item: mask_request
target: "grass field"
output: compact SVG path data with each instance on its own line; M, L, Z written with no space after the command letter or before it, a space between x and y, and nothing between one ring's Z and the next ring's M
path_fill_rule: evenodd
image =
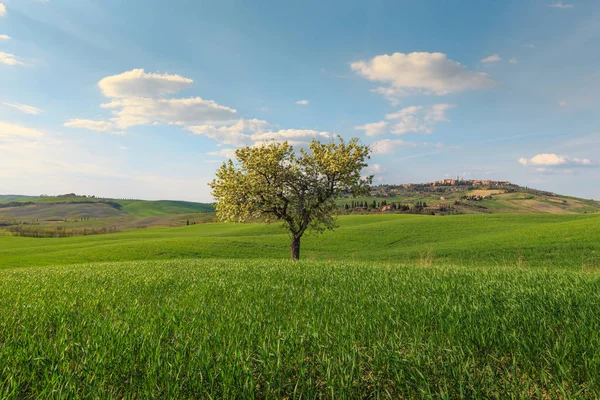
M463 215L442 217L387 214L389 215L345 216L339 219L340 228L333 232L328 232L318 237L308 236L303 240L302 257L317 260L357 260L417 264L450 264L468 266L516 266L524 268L553 268L575 270L600 268L600 215ZM213 223L171 228L137 230L106 235L53 239L0 236L0 268L74 264L104 261L167 260L180 258L285 259L289 254L289 240L286 233L278 225Z
M45 210L45 208L54 207L68 217L77 217L81 213L76 207L87 207L91 210L94 206L98 206L99 210L105 207L111 207L102 203L106 201L119 205L123 214L128 214L138 217L148 217L195 213L202 212L214 212L214 207L210 204L181 201L159 200L155 201L137 200L106 199L82 197L38 197L18 198L18 196L0 196L0 203L12 201L23 202L33 202L37 205L16 207L0 209L0 214L11 215L15 214L17 216L25 210L30 210L30 214L39 218L44 218L45 214L35 215L35 209ZM73 209L70 213L63 211L67 206ZM92 214L95 218L103 216L96 216Z
M296 265L288 261L288 236L277 225L208 223L176 228L155 228L103 235L55 239L0 236L0 398L451 398L598 398L600 389L600 215L467 215L440 217L390 214L341 217L339 230L303 240L302 261Z
M174 261L94 264L65 267L0 270L0 398L312 398L316 397L339 398L534 398L599 397L600 391L600 281L596 275L508 268L415 267L384 263L342 262L302 262L296 265L283 261L178 260Z

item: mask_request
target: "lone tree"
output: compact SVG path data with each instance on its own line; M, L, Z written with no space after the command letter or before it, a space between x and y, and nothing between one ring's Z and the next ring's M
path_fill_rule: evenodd
M365 195L369 193L372 176L361 178L361 170L367 166L365 161L370 158L371 151L368 146L361 145L356 137L346 142L340 137L335 140L325 144L314 139L307 150L301 149L297 154L289 143L270 142L258 147L246 147L236 150L235 155L236 161L228 160L217 170L216 177L210 184L216 203L217 216L221 220L231 222L243 222L257 217L265 222L280 221L289 231L292 241L290 247L292 260L297 261L300 257L300 245L303 234L308 230L320 232L336 227L334 214L337 208L335 200L344 194L356 195Z

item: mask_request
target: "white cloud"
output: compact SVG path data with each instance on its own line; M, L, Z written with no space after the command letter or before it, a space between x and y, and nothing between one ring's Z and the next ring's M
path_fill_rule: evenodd
M115 128L114 124L108 121L97 120L77 119L72 119L63 124L63 126L73 128L85 129L90 130L101 132L112 132Z
M549 7L553 8L568 9L573 8L573 4L569 4L561 2L557 2L559 3L552 4L547 7Z
M301 105L308 105L309 103L309 101L307 100L300 100L296 101L296 104Z
M534 44L524 44L523 47L526 48L532 49L536 47Z
M158 97L179 92L184 89L192 86L194 80L177 75L147 73L142 69L135 69L121 74L107 77L102 79L98 84L104 95L111 98L138 97Z
M373 153L380 154L391 154L395 153L398 148L407 148L405 147L412 148L417 147L417 144L413 142L409 142L399 139L385 139L374 142L371 146Z
M2 3L0 3L0 17L5 17L7 15L7 11L6 6Z
M5 34L0 34L0 40L10 40L11 38L11 37Z
M106 131L113 130L111 124L120 129L141 125L167 124L185 126L194 125L223 124L232 120L238 111L228 107L222 106L211 100L206 100L199 97L185 98L166 98L162 96L176 93L192 85L193 80L178 75L147 73L142 69L135 69L121 74L107 77L101 80L98 84L104 95L114 100L104 104L100 108L109 109L113 115L109 122L92 121L91 125L89 120L77 120L87 122L87 129Z
M497 62L501 60L501 58L498 54L494 54L481 60L482 63L492 63Z
M365 176L363 176L363 180L367 176L368 176L374 175L376 181L381 182L384 178L380 175L385 175L388 171L379 164L372 164L363 169L363 174L364 172Z
M429 134L433 133L435 127L438 123L451 121L446 116L446 112L450 109L456 106L443 103L430 106L411 106L403 108L396 112L387 114L385 117L387 121L382 121L355 127L355 129L365 130L367 136L375 136L389 131L391 134L400 135L413 132Z
M0 52L0 64L4 64L13 66L16 65L25 65L23 62L19 61L17 57L13 54L6 53L2 52Z
M539 154L529 159L521 158L517 161L524 166L545 167L563 167L586 166L592 166L597 165L588 159L571 158L566 156L559 155L554 153L542 153L544 154Z
M370 165L363 170L366 172L372 174L378 173L382 172L383 169L381 165L379 164L372 164Z
M3 102L2 104L9 107L16 109L24 113L34 115L38 115L43 111L33 106L32 106L21 104L14 104L6 102Z
M19 137L24 138L39 138L45 135L40 131L33 129L10 123L0 121L0 139L7 139Z
M378 136L386 133L389 124L385 121L378 121L380 122L370 123L354 127L355 130L364 130L367 137L368 136Z
M199 97L185 98L172 98L166 97L192 85L193 80L178 75L146 73L142 68L103 78L98 84L104 95L112 99L109 103L101 104L101 108L110 110L113 115L110 120L98 121L83 119L73 119L63 124L66 126L113 133L114 128L124 130L133 126L165 124L180 126L197 135L202 135L217 141L219 145L230 145L237 146L252 145L269 140L285 140L310 137L329 137L329 133L310 130L287 129L275 131L271 130L270 124L264 120L239 118L235 109L220 105L212 100L206 100ZM300 100L298 104L308 104L308 100ZM305 144L298 141L294 143Z
M121 99L100 105L106 109L115 109L111 112L116 116L112 120L119 128L124 129L138 125L146 125L158 123L181 125L204 124L217 123L231 120L236 115L236 110L218 104L211 100L205 100L199 97L180 99L175 99L130 97Z
M410 54L399 53L379 55L370 60L351 63L351 68L359 75L371 81L382 82L390 86L376 88L374 91L380 93L393 102L400 96L416 92L427 94L442 95L458 92L493 87L495 83L486 73L469 71L464 65L449 59L446 54L438 53L415 52Z
M202 135L214 140L222 144L238 146L242 146L250 144L253 140L250 134L257 132L262 132L262 128L266 128L270 125L266 121L255 119L247 120L241 119L232 124L223 126L209 125L204 125L188 126L186 129L197 135Z
M519 62L517 58L514 57L510 59L509 62L510 63L514 65L518 64Z
M231 159L235 157L235 153L236 149L234 148L224 148L220 150L212 152L208 152L207 155L212 156L217 156L226 158Z
M330 132L311 130L285 129L284 130L263 132L261 133L255 133L250 137L255 141L281 140L285 140L303 138L330 138Z
M563 99L559 101L559 106L562 107L566 107L568 104L567 100Z

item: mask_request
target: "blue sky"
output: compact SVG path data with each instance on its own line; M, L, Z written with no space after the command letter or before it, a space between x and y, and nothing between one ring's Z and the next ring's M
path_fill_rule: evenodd
M357 136L375 149L369 170L380 183L425 182L459 175L469 179L498 179L565 194L600 199L600 2L593 0L444 1L270 1L6 0L0 2L0 193L34 194L71 192L121 198L211 200L208 185L220 163L241 145L257 145L266 140L288 140L300 146L314 138L329 140L335 133L347 138Z

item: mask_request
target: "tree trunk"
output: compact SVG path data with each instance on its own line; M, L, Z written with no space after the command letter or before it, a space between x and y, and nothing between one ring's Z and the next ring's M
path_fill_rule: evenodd
M291 252L291 258L294 262L299 260L300 258L300 237L294 237L292 242L290 246Z

